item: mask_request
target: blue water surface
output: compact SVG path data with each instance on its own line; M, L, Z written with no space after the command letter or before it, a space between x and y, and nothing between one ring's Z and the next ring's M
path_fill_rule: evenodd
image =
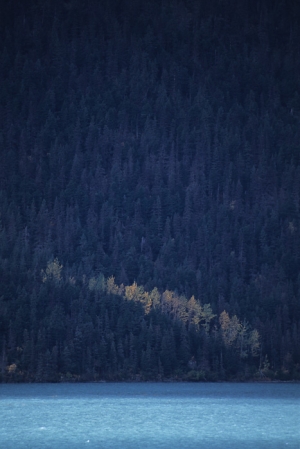
M300 449L300 384L249 384L215 383L91 383L87 384L0 384L0 449L42 448L145 449L225 449L250 449L281 448Z

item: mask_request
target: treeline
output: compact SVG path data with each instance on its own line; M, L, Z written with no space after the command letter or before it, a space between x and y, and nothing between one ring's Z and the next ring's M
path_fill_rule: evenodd
M166 379L191 380L249 379L255 377L259 379L268 375L267 361L261 359L259 333L251 328L248 323L240 321L237 316L230 317L224 310L219 317L214 314L209 304L202 305L193 295L190 299L168 290L161 293L155 288L149 293L135 283L129 286L117 285L112 276L106 280L102 274L89 279L85 277L78 282L62 273L63 268L56 259L48 263L47 268L41 272L38 289L28 298L23 298L23 313L18 312L14 319L15 303L4 311L11 317L8 332L8 342L4 341L2 359L2 381L27 381L46 382L80 380L90 381L109 380L162 380Z
M174 375L175 369L184 369L193 356L201 368L201 356L196 351L207 351L208 368L219 379L222 365L227 378L267 364L271 377L300 378L300 2L288 0L275 4L267 0L250 2L208 2L186 0L5 1L0 26L0 347L2 372L6 379L6 366L17 365L17 370L34 379L44 378L42 367L54 359L52 372L79 375L93 372L102 340L102 329L96 335L89 325L75 338L75 330L79 323L92 323L94 330L107 314L107 328L112 336L110 340L105 333L107 368L96 375L114 377L140 373L143 348L115 336L117 318L128 305L127 327L133 330L141 318L147 331L160 320L161 334L156 341L171 333L176 363L157 369L163 362L160 348L153 356L156 375ZM129 302L124 293L115 295L102 290L100 304L96 298L100 294L87 287L102 272L106 280L113 276L117 285L142 285L145 291L174 292L172 297L199 298L199 304L209 304L214 316L207 334L202 321L194 337L189 323L155 308L146 313L143 301ZM226 349L220 350L220 316L225 311L231 321L235 315L241 327L248 323L259 334L260 360L241 357L243 347L235 348L230 370ZM42 269L45 277L49 261L58 259L64 267L64 281L52 287L41 278ZM134 348L136 365L120 368L118 343L123 342L124 360L129 358L128 345ZM178 354L180 337L184 328L189 342L184 363ZM111 367L110 353L113 340L117 362ZM77 340L89 354L76 349ZM73 361L63 368L62 359ZM27 362L16 363L27 355Z

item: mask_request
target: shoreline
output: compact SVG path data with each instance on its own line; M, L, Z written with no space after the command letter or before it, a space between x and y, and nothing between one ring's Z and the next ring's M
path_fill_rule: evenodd
M94 380L76 379L66 379L47 381L23 380L15 380L1 381L0 385L11 384L84 384L82 383L90 384L105 383L109 384L116 383L120 384L141 383L166 383L164 384L173 383L189 383L196 384L194 383L209 384L233 384L237 383L242 384L300 384L300 380L296 379L288 380L258 379L238 380L240 379L224 380L200 380L196 381L184 379L164 378L166 379L129 379L125 380L109 379Z

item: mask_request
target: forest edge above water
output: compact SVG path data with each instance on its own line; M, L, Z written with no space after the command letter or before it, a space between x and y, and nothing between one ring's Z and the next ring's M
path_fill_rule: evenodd
M85 290L85 296L79 301L67 301L71 290L75 288L74 278L63 279L63 267L56 258L47 264L47 268L41 271L40 278L41 287L40 298L35 298L33 314L43 317L35 348L29 337L28 330L24 331L25 346L16 348L15 361L2 370L2 382L23 382L138 381L156 380L161 381L250 381L288 380L292 377L287 372L272 372L266 355L262 356L259 333L245 321L241 322L236 315L230 317L225 310L218 316L212 312L210 304L203 305L192 296L189 300L183 295L167 290L161 293L155 288L149 293L135 283L129 286L117 285L113 276L106 280L102 274L89 279L83 278L81 287ZM79 324L75 328L70 317L79 313ZM66 298L63 304L55 298ZM39 353L36 368L33 361ZM42 299L50 296L50 303ZM12 350L9 359L13 361Z

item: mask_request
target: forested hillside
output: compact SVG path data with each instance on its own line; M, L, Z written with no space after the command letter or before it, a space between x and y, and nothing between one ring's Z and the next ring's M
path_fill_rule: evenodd
M5 381L26 381L158 379L223 380L238 379L300 379L300 4L297 0L269 1L125 0L9 1L1 2L0 51L0 380Z

